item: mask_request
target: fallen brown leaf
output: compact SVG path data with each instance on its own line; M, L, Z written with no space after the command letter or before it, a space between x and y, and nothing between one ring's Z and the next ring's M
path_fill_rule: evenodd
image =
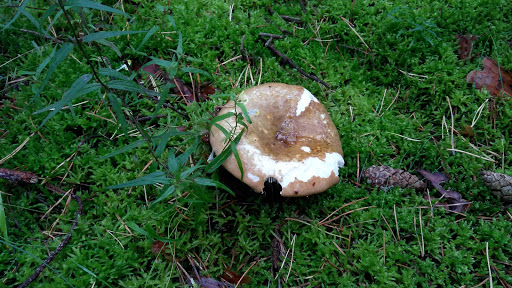
M475 70L470 72L467 76L467 82L474 83L476 89L480 89L484 87L488 90L491 95L496 96L500 95L502 93L512 98L512 75L508 72L502 69L498 65L496 61L489 57L485 57L482 61L484 68L480 71Z
M459 59L463 60L472 58L471 57L471 56L473 48L473 42L479 38L481 36L477 35L473 35L469 34L463 35L457 34L455 35L458 39L458 43L459 47L458 49Z
M439 202L434 206L439 206L451 211L458 212L465 212L471 207L471 202L468 201L462 198L462 196L459 192L451 190L447 190L443 188L440 184L445 182L449 179L443 173L437 172L432 173L426 170L418 169L418 172L424 176L439 193L441 193L441 199L446 199L446 203ZM426 196L427 200L432 200Z

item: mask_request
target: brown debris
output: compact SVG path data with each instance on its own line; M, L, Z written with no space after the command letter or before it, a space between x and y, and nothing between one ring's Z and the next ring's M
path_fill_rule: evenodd
M411 188L418 190L423 190L426 188L426 184L417 177L408 172L398 169L394 169L388 166L372 166L362 172L362 177L366 179L367 183L375 187L379 187L383 189L387 189L392 187Z
M497 62L489 57L485 57L482 61L484 68L480 71L475 70L470 72L467 76L467 82L474 83L474 88L479 89L485 87L492 96L497 96L503 93L504 94L512 98L512 75L508 72L504 70L499 67Z
M423 175L440 194L441 192L441 198L438 200L445 199L447 202L441 202L437 201L435 205L437 207L442 207L449 211L458 212L464 212L468 211L472 203L462 198L462 196L459 192L451 190L447 190L443 188L440 184L445 182L449 179L443 173L437 172L432 173L426 170L418 169L418 172ZM429 196L425 196L426 200L433 200Z
M224 273L221 275L221 279L226 282L237 285L238 284L250 284L252 279L247 276L240 275L237 273L233 271L228 268L224 268Z
M458 49L459 59L463 60L467 59L471 59L473 47L473 42L478 39L481 35L476 35L468 34L464 35L456 34L456 38L458 38L458 43L459 47Z
M482 179L486 187L491 190L493 194L499 197L506 202L512 202L512 176L507 175L505 174L497 173L489 171L482 171L481 173Z
M38 182L38 176L35 174L31 172L27 171L21 171L13 170L5 168L0 168L0 178L2 178L10 181L13 183L22 182L32 184L34 184Z

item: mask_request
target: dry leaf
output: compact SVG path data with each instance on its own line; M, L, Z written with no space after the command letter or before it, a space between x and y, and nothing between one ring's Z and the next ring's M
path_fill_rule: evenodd
M434 206L439 206L451 211L458 212L465 212L471 207L471 202L463 199L460 193L452 190L446 190L439 184L446 182L448 179L443 173L437 172L432 173L428 171L422 169L418 169L418 172L424 176L439 193L441 193L441 199L446 199L446 203L439 202ZM428 199L428 195L426 200L432 200Z
M502 92L506 95L512 97L512 77L510 73L498 67L498 65L496 61L489 57L485 57L482 61L484 69L480 71L475 70L470 72L467 76L467 82L474 83L476 89L480 89L484 87L488 90L491 95L496 96L500 95Z
M249 284L251 283L251 279L247 276L244 276L240 275L233 271L228 268L225 268L224 272L221 277L221 279L229 283L237 285L244 284Z
M473 42L479 38L481 36L477 35L473 35L469 34L463 35L457 34L455 35L458 39L458 43L459 47L458 49L459 59L463 60L471 58L472 51L473 47Z
M408 172L398 169L394 169L390 167L386 166L371 166L362 173L362 177L366 179L367 183L375 187L379 187L383 189L387 189L392 187L411 188L418 190L423 190L426 188L426 184L417 177L413 175Z
M487 188L489 188L493 194L499 197L503 200L507 202L512 202L512 176L507 175L499 173L488 171L482 171L481 173L483 181Z

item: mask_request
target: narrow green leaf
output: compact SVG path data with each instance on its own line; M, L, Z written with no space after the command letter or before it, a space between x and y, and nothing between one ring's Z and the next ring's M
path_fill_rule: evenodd
M172 148L169 150L168 163L168 168L171 174L176 174L180 166L175 156L175 152L174 148Z
M243 167L239 154L237 150L236 145L234 142L231 142L229 146L230 146L232 152L237 162L237 164L239 168L241 175L241 179L239 180L243 181L244 173Z
M100 278L95 274L91 271L85 267L76 262L72 259L70 260L81 269L96 279L100 281L106 285L106 286L111 287L107 282Z
M24 16L28 18L31 23L37 28L37 30L46 36L50 36L43 28L42 30L40 24L27 10L23 9L22 8L21 12Z
M181 32L179 32L178 35L179 35L178 38L178 45L176 51L178 58L182 58L181 57L183 54L183 41Z
M108 97L110 102L115 114L116 114L118 124L120 124L124 134L128 129L128 125L126 120L125 115L122 110L120 99L115 95L109 92Z
M99 74L105 76L114 78L120 80L129 80L131 81L128 76L125 75L120 72L113 69L107 68L100 68L98 71Z
M103 160L114 156L120 154L127 152L135 148L140 146L146 142L142 139L140 140L138 140L128 145L114 151L108 154L101 157L97 158L99 160Z
M195 166L189 167L182 172L179 176L179 179L185 179L187 178L196 171L200 168L204 168L206 166L202 165L201 166L201 162L198 163L197 162Z
M57 46L55 46L51 53L38 67L35 73L35 77L39 77L39 76L42 71L54 56L57 48Z
M145 37L144 38L137 48L136 51L140 51L144 45L154 33L156 33L159 29L159 27L155 26L145 35Z
M135 82L131 80L113 80L106 83L108 87L112 89L116 89L131 92L140 93L141 91L141 86Z
M167 16L165 17L172 25L174 29L177 29L177 26L176 25L173 17L169 15L165 15Z
M39 96L40 94L44 89L49 81L50 78L55 71L58 66L70 53L73 49L74 45L71 43L65 43L55 54L55 55L49 65L48 71L46 76L42 83L41 87L38 89L34 98L39 101Z
M126 225L133 230L147 237L149 237L148 233L137 225L136 223L129 221L130 222L126 222Z
M14 17L3 27L2 31L10 27L10 26L23 12L26 6L32 1L28 0L25 0L27 1L23 1L21 5L18 9Z
M89 0L69 0L65 2L65 7L74 7L89 8L117 14L124 15L123 16L131 18L130 15L120 10L104 5L101 4L97 2Z
M110 41L104 39L100 39L95 41L100 44L101 44L110 48L120 57L122 56L121 52L120 51L114 43Z
M92 76L91 74L85 74L75 81L72 85L64 94L61 100L49 106L39 110L33 113L36 114L40 113L54 109L50 113L42 122L38 127L41 127L51 118L65 106L72 107L72 100L86 94L96 90L100 88L100 85L97 83L86 84L91 80Z
M194 178L194 182L200 185L205 186L212 186L214 187L223 189L227 191L232 194L234 194L234 192L226 186L220 182L218 181L207 178L203 178L199 177L198 178Z
M250 118L249 114L244 104L239 102L235 101L235 105L239 107L242 111L242 113L246 121L250 124L252 124L252 122Z
M2 195L0 192L0 233L3 237L4 239L8 241L8 232L7 228L6 217L4 207L2 200Z
M222 132L226 138L229 138L231 133L226 129L224 127L217 123L213 123L213 127L214 126Z
M120 36L133 34L144 33L148 31L101 31L103 32L98 32L87 35L82 38L82 42L86 43L103 39Z
M176 86L170 83L166 83L164 87L162 87L160 95L160 99L156 107L151 120L155 119L154 118L158 113L161 108L165 102L167 98L171 87Z
M232 151L231 149L224 149L221 153L214 158L207 166L205 170L206 170L207 173L211 173L221 166L224 161L231 155ZM243 134L244 133L239 133L232 142L234 142L236 146L239 142Z
M153 137L154 140L158 140L159 142L157 149L155 150L155 154L158 158L161 155L166 147L167 143L171 137L172 137L180 135L185 135L190 134L190 132L182 131L180 131L175 128L171 128L170 130L163 133L157 136Z
M172 63L173 62L169 61L152 57L152 60L146 63L142 66L140 70L143 71L142 68L143 68L150 65L155 64L161 66L162 66L167 70L171 67Z
M212 78L212 76L207 72L203 70L198 68L188 67L184 67L180 69L186 73L195 73L204 75L210 78Z
M231 112L227 112L227 113L220 115L217 116L213 118L210 122L210 130L213 123L216 123L231 117L235 116L235 113Z
M161 201L169 196L175 192L175 185L171 185L160 194L158 195L156 200L153 201L152 205Z
M169 184L171 181L171 179L166 177L165 173L161 171L157 171L152 173L137 179L136 179L123 183L107 187L104 188L107 189L116 189L130 187L134 186L149 185L160 183L163 184Z
M197 148L199 142L199 138L196 137L193 144L184 152L178 156L176 158L177 161L179 166L182 166L185 165L188 161L191 154L198 149Z
M162 242L169 243L173 243L178 241L182 239L181 238L175 239L167 238L157 235L156 233L151 226L147 225L146 224L145 228L150 237L154 239L158 240Z

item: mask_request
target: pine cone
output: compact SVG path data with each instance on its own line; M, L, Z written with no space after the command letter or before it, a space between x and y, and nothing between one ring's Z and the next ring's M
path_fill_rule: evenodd
M390 167L386 166L371 166L362 173L362 177L366 179L367 183L375 187L379 187L385 189L393 187L410 188L417 190L423 190L426 188L426 184L414 175L408 172L398 169L394 169Z
M508 202L512 202L512 176L507 175L499 173L488 171L482 171L481 173L484 184L490 189L493 194L499 197L504 201Z

